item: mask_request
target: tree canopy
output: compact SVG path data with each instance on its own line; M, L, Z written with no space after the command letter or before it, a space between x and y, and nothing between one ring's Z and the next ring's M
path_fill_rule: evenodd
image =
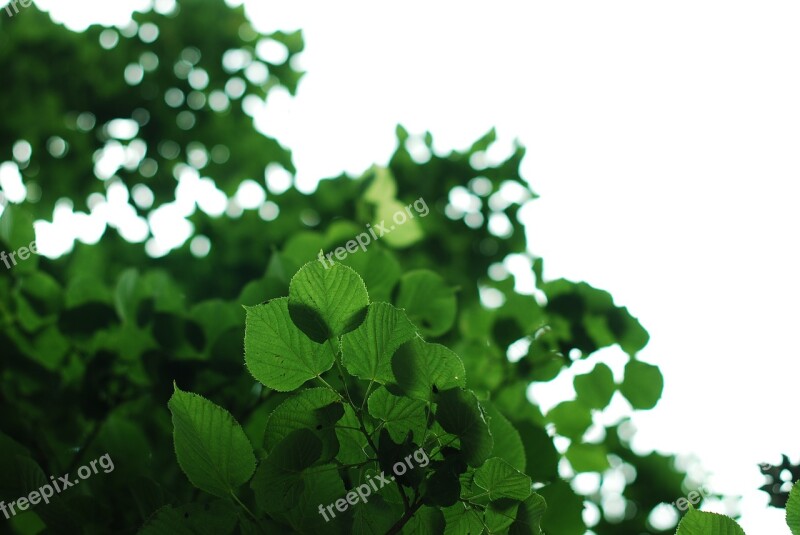
M673 532L648 521L654 508L684 495L689 481L670 456L633 452L627 423L602 426L597 417L617 395L635 410L649 410L657 404L664 384L658 368L637 358L649 335L636 318L606 292L579 281L543 280L543 260L529 255L519 209L537 197L518 171L526 149L519 146L507 160L487 167L476 163L496 137L490 131L466 150L415 160L405 146L411 134L397 127L398 146L389 163L358 176L323 177L313 194L270 185L270 173L288 176L294 171L290 149L254 129L252 116L267 93L280 85L293 94L303 74L292 66L304 47L301 32L258 35L241 10L218 0L181 0L172 12L136 13L128 26L72 33L33 7L11 19L0 19L0 70L5 78L0 141L4 166L25 188L3 188L0 250L15 251L35 241L34 221L52 221L57 210L104 216L107 224L99 242L77 240L69 252L55 259L34 256L0 272L0 426L1 500L9 503L107 453L116 466L0 524L0 533L400 533L543 533L583 535L588 526L599 535ZM530 383L552 381L576 362L614 345L629 357L621 379L603 362L574 379L575 395L545 413L526 394ZM384 237L328 265L317 260L406 209L408 220ZM170 211L189 226L183 241L167 252L149 247L162 215ZM573 488L576 475L626 473L624 488L582 495ZM498 266L511 254L528 258L537 284L535 295L518 291L513 277ZM237 193L244 183L256 183L266 196L256 207L242 207ZM342 509L323 509L373 481L372 496ZM137 221L146 231L132 238L122 221ZM377 474L396 474L396 481L377 490ZM286 51L279 61L264 49L276 46ZM467 209L452 203L453 194L469 200ZM410 458L408 472L396 472L397 462ZM411 210L421 199L430 213ZM623 506L609 510L609 497ZM508 359L511 346L522 354Z

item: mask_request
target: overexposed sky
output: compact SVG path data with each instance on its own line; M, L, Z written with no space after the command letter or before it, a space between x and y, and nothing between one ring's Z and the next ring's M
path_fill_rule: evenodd
M652 336L643 359L659 364L665 376L666 390L658 408L637 417L636 449L697 454L712 474L711 489L729 495L742 494L743 526L751 534L788 535L780 510L767 510L756 463L779 460L780 452L799 455L800 434L789 413L800 370L800 350L792 344L800 317L800 254L798 250L800 178L800 5L794 2L674 1L452 2L270 2L255 0L245 4L255 25L264 31L303 28L307 44L301 64L308 72L295 99L274 91L257 125L292 149L301 184L345 171L358 174L373 163L385 163L395 147L394 126L402 122L413 134L431 130L437 151L463 148L494 125L499 131L498 155L517 137L529 149L522 171L540 197L526 213L531 250L546 260L546 276L583 280L607 290L639 317ZM92 19L114 24L126 19L122 4L74 0L68 4L52 1L38 3L79 27Z

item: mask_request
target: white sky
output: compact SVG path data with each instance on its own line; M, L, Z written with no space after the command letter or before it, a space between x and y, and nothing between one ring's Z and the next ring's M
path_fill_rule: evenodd
M307 44L301 63L308 72L295 100L275 92L258 126L292 148L301 182L346 171L358 174L373 163L385 163L395 147L394 126L402 122L412 133L433 132L437 150L462 149L492 126L498 126L502 148L518 137L529 150L522 171L540 196L528 216L531 251L546 259L546 276L584 280L607 291L639 317L652 336L643 358L661 366L667 386L659 407L638 417L637 449L697 454L712 474L711 490L744 497L742 526L750 533L789 534L779 510L767 509L756 464L799 452L800 433L788 409L795 406L800 352L792 343L800 316L800 257L798 253L800 148L800 31L800 4L792 2L677 1L454 2L264 2L247 3L249 14L261 30L303 28ZM123 10L98 1L50 2L40 2L80 25L94 19L112 22Z

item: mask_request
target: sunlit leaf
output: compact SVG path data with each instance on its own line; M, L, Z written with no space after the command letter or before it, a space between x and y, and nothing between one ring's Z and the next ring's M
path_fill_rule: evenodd
M227 497L240 486L249 480L255 469L256 462L251 445L241 427L228 411L198 395L182 391L176 387L169 404L172 415L174 430L175 449L180 466L191 482L200 489L220 497Z
M297 328L290 318L287 298L280 298L261 305L246 308L247 313L245 343L245 360L249 370L255 378L270 388L281 391L292 391L307 381L322 374L333 366L334 354L329 344L320 344L313 341Z
M305 265L292 279L290 284L288 306L292 321L312 340L322 343L335 336L340 336L357 328L364 320L369 302L366 288L363 281L355 271L337 262L332 265L318 261L312 261Z

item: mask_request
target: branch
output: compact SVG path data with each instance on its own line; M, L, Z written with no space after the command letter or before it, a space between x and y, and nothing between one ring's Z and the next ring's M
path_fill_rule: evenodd
M386 535L395 535L401 532L401 531L405 525L421 507L423 505L421 499L412 505L404 514L386 533Z

